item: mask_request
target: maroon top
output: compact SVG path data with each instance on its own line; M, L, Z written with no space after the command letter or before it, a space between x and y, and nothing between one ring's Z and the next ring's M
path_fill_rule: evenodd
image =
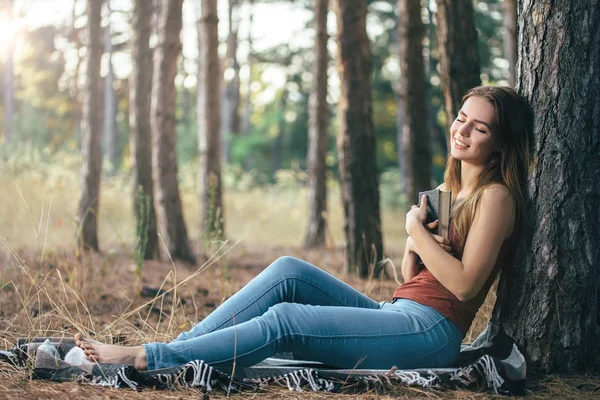
M414 278L398 287L394 292L393 299L400 298L408 299L433 308L458 326L465 336L468 331L477 312L485 300L486 296L496 277L506 260L512 241L512 235L503 242L496 262L490 275L481 289L472 299L462 302L439 282L425 266ZM455 258L462 259L464 249L455 238L452 223L450 223L450 237L452 252Z

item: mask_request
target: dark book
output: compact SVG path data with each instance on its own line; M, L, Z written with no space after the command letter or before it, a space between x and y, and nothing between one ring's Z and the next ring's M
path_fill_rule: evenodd
M449 226L450 214L452 195L452 191L443 191L439 189L434 189L427 191L421 192L420 191L418 201L420 207L422 195L427 195L428 200L426 224L439 220L438 227L432 232L449 239Z

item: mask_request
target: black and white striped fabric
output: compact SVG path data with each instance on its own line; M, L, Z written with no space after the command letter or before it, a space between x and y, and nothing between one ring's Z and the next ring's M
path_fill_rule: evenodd
M171 389L185 387L201 388L206 391L219 390L227 393L248 390L257 390L274 386L282 386L294 391L358 392L372 390L382 391L399 384L431 388L458 388L509 395L523 395L525 390L526 363L524 357L512 339L496 326L489 323L485 330L473 343L462 346L459 362L453 368L402 370L372 370L360 369L346 370L329 368L321 363L283 358L270 358L257 365L247 368L238 368L234 371L215 368L198 359L178 367L149 371L138 371L130 366L106 364L74 365L64 361L65 356L75 346L72 338L21 338L13 349L0 352L0 359L18 366L33 365L32 378L59 381L75 381L118 388L124 387L136 390L143 388ZM44 350L44 344L55 346L57 353Z

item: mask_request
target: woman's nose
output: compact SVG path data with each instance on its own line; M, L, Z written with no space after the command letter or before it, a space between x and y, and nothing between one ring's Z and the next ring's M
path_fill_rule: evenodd
M466 123L459 127L458 132L464 137L468 136L469 134L469 125L470 124Z

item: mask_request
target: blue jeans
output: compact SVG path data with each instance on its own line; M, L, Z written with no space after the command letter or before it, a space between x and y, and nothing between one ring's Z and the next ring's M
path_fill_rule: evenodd
M201 359L214 366L232 366L234 359L237 366L251 366L279 352L290 352L300 359L318 361L337 368L357 368L386 369L396 366L401 369L445 367L452 365L458 358L463 333L456 325L430 307L405 299L399 299L391 303L374 301L328 273L304 261L290 257L281 257L189 331L181 333L173 342L144 344L149 370L177 366L196 359Z

